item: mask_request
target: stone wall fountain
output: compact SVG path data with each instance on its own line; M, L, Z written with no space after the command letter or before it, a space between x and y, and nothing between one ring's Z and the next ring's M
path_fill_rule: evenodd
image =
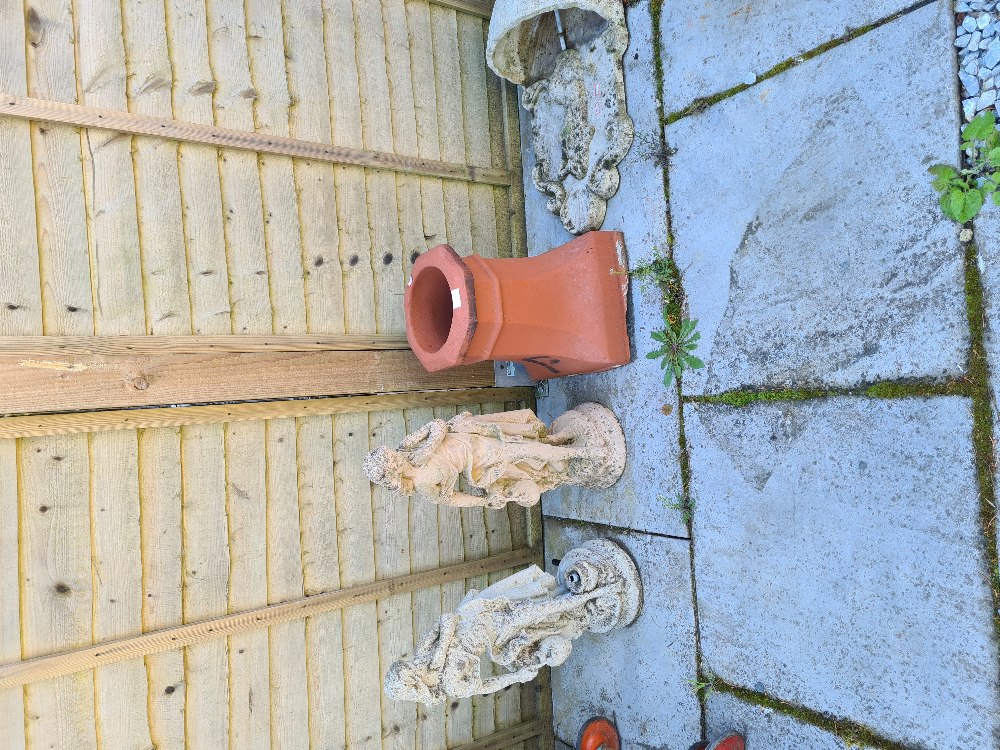
M523 87L522 104L531 116L531 131L536 161L532 177L537 188L548 197L547 209L557 215L570 233L579 234L602 227L607 201L619 190L618 165L627 153L633 141L633 120L627 115L622 61L629 39L622 0L496 0L491 18L486 53L488 64L496 74Z

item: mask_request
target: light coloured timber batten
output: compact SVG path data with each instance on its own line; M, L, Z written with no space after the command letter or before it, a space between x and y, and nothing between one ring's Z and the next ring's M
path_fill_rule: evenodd
M434 586L533 563L537 558L537 551L530 549L522 549L505 554L419 573L387 579L287 602L144 634L111 642L0 666L0 690L73 673L251 631Z
M429 0L430 4L449 8L457 11L457 12L475 16L485 19L489 19L492 14L493 3L492 0Z
M338 414L474 404L496 401L534 400L534 389L527 387L501 388L484 388L380 394L372 396L349 396L329 398L271 401L199 406L186 406L24 416L0 417L0 439L12 439L55 435L156 428L300 417L326 416Z
M503 186L511 186L510 170L479 167L370 150L356 149L268 134L237 130L73 104L0 94L0 115L40 122L67 124L79 127L94 128L262 153L268 153L310 160L352 165L446 179Z
M226 352L231 353L273 352L400 350L410 348L404 336L339 334L341 335L278 335L274 336L226 335L87 336L0 336L0 355L44 356L51 355L92 355L116 356L148 354Z
M542 721L537 719L502 730L455 748L453 750L504 750L511 747L520 742L542 735L545 731Z
M132 408L178 404L204 404L258 400L369 394L494 386L493 364L486 362L428 374L410 351L385 350L381 351L329 351L131 355L110 357L99 355L0 356L0 414L23 414Z

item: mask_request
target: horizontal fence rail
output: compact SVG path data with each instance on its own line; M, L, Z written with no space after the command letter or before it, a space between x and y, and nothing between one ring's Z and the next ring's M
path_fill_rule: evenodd
M91 355L120 356L142 354L230 352L235 353L266 352L398 350L410 348L407 339L402 336L364 335L289 335L267 336L241 335L205 335L175 336L169 335L127 336L0 336L0 355L46 356L51 355Z
M374 582L217 618L161 630L97 645L0 666L0 690L73 673L251 631L401 594L527 565L537 560L538 552L531 549L522 549L484 559Z
M0 354L0 414L28 414L229 402L488 387L496 383L491 361L428 373L410 350L355 351L231 352L134 354L126 356L80 355L14 356Z
M523 741L542 735L544 731L542 720L532 720L489 735L458 747L453 750L503 750Z
M119 111L98 109L88 106L0 94L0 115L33 121L55 123L163 138L172 140L349 165L456 180L502 186L511 186L510 170L451 163L377 151L350 148L274 135L229 129Z
M181 426L297 417L322 416L350 413L498 402L534 400L534 389L529 387L496 388L487 387L465 389L381 394L369 396L348 396L328 398L268 401L198 406L186 406L6 417L0 419L0 439L10 439L56 435Z

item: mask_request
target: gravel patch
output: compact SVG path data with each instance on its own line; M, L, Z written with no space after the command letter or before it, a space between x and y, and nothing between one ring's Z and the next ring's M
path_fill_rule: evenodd
M996 110L997 91L1000 75L1000 9L998 0L962 0L956 4L957 17L956 46L959 50L959 75L963 92L962 106L964 119L969 122L978 114L987 110Z

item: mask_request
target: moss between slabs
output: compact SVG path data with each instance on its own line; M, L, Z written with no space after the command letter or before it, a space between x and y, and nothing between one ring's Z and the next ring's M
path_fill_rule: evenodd
M905 9L870 24L853 29L841 36L824 43L813 49L782 61L758 77L753 84L739 84L713 95L697 99L682 109L664 116L664 124L669 125L685 117L702 112L713 105L743 91L760 82L774 77L784 72L845 43L864 35L909 13L931 4L937 0L922 0Z

